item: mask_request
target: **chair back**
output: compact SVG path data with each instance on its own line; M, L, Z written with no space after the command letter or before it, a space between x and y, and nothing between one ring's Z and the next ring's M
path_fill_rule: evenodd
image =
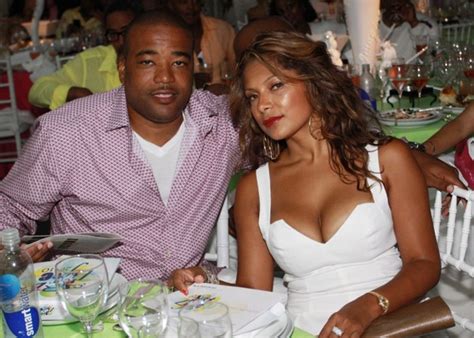
M0 163L11 162L15 161L21 150L22 143L21 140L21 134L20 121L17 107L13 73L9 54L0 56L0 88L7 88L7 97L0 98L0 139L9 139L14 138L16 151L0 152Z
M208 247L208 251L205 255L205 260L216 262L217 266L221 268L229 267L229 232L228 234L229 226L228 199L227 195L221 209L218 219L216 223L216 230L210 240Z
M458 23L454 24L440 25L441 34L440 35L443 40L450 42L460 42L469 43L473 42L474 38L474 22L467 22L465 23Z
M467 190L455 187L452 196L449 207L449 215L447 219L442 217L442 203L443 193L439 191L436 192L433 214L433 221L434 229L438 243L443 268L451 266L470 278L474 278L474 268L473 264L474 258L474 237L471 232L472 204L474 200L474 192L471 190ZM474 332L474 317L471 310L471 318L464 317L458 314L453 311L453 316L457 324L466 329ZM459 199L464 199L467 203L460 203ZM447 273L445 268L442 273Z

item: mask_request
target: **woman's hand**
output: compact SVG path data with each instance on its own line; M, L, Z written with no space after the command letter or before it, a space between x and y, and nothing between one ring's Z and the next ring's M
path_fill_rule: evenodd
M377 303L374 303L370 296L365 295L347 304L337 312L331 315L321 331L318 338L324 338L328 337L332 338L341 337L348 337L355 338L360 337L369 325L382 313ZM338 327L343 333L338 334Z
M194 283L201 283L205 282L206 275L202 268L198 267L187 268L183 269L178 269L173 272L168 280L168 286L173 287L181 292L186 295L188 294L188 287Z

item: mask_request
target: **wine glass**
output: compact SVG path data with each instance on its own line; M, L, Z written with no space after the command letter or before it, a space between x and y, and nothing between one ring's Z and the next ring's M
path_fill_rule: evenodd
M199 324L197 322L190 318L185 317L181 317L179 321L178 332L178 337L183 338L200 338L199 328Z
M93 329L93 322L107 301L109 283L107 271L103 258L98 255L84 254L67 257L55 264L56 287L62 306L73 316L77 318L83 323L85 331L88 337L92 337Z
M430 70L428 66L424 65L414 64L416 65L411 65L410 76L412 82L416 89L418 94L418 98L420 99L422 95L422 91L424 87L425 87L429 80L429 74Z
M140 338L151 337L158 337L163 334L167 326L168 320L168 304L167 300L168 290L167 286L162 282L158 280L152 280L138 279L123 284L119 286L121 301L118 314L121 327L126 332L129 337L136 337Z
M205 302L207 303L196 302L192 302L179 311L179 318L189 318L198 323L200 336L212 338L213 337L228 338L232 338L232 324L229 315L229 309L225 304L218 302L212 302Z
M408 70L409 66L405 64L392 64L388 71L388 75L393 86L396 90L398 94L399 98L398 103L398 108L401 109L401 102L403 94L403 91L408 82Z
M225 60L221 62L219 66L220 74L222 82L226 84L228 86L230 86L233 75L232 72L232 68L227 60Z
M385 97L387 84L388 84L388 69L383 67L380 67L377 73L377 77L379 81L379 88L378 86L379 92L379 96L381 103L381 109L379 110L383 111L383 102Z

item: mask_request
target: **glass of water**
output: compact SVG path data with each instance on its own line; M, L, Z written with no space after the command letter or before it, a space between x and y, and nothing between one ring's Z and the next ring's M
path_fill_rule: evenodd
M168 290L167 286L162 282L158 280L152 280L138 279L123 284L119 286L120 298L119 317L120 325L129 337L147 338L150 337L159 337L165 332L168 321L168 304L167 300Z
M55 266L56 286L59 297L64 308L73 316L78 319L83 323L85 331L88 337L92 337L93 327L93 322L106 303L109 285L107 270L103 259L100 255L85 254L68 257L59 261Z
M225 304L218 302L209 302L204 304L197 302L192 302L179 311L179 317L182 322L184 318L188 318L198 323L199 329L199 333L201 337L207 337L232 338L232 325L229 314L229 309Z

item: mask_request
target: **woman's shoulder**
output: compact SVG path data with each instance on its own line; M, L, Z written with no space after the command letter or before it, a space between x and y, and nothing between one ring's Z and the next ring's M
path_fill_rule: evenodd
M237 187L238 190L243 191L249 191L255 189L257 185L257 178L256 180L257 173L256 175L257 170L252 170L243 174L240 178Z
M415 158L412 154L410 149L404 141L394 138L385 143L382 145L378 146L379 154L379 162L382 167L386 170L397 170L401 168L416 162Z

